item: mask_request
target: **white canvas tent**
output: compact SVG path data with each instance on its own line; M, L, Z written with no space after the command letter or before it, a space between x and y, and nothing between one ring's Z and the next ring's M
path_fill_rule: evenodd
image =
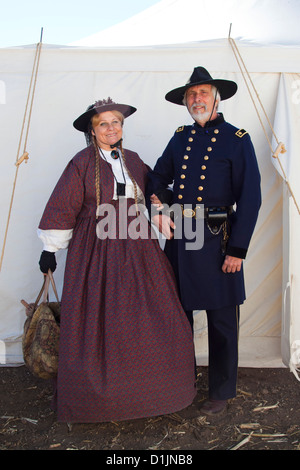
M256 43L288 45L299 45L299 0L225 0L166 0L162 0L140 13L124 21L97 33L72 43L73 45L89 47L140 46L166 45L206 40L222 39L228 37L229 25L233 24L233 37Z
M300 305L299 276L299 215L295 202L300 200L298 177L299 172L300 56L300 41L293 37L290 44L282 43L280 29L276 38L266 45L239 39L236 43L276 135L285 145L287 152L279 156L286 174L283 179L275 168L267 138L274 139L265 115L259 118L231 46L227 38L172 44L132 46L90 44L86 47L63 47L42 45L26 150L30 153L28 163L21 163L18 172L0 276L0 364L5 365L22 364L21 337L25 314L19 299L34 300L41 286L42 279L38 266L38 261L42 247L36 235L36 229L46 202L57 180L70 158L85 145L83 136L72 127L73 120L93 101L111 96L115 101L130 103L138 108L138 112L126 120L124 142L126 147L135 150L152 167L176 128L191 121L185 108L166 102L163 97L169 90L186 82L195 66L204 65L213 76L235 80L239 87L238 95L222 104L221 109L228 121L249 131L255 147L262 176L263 205L245 264L247 299L241 314L240 349L240 366L273 367L290 366L294 371L299 365L300 321L297 316ZM0 241L4 240L16 171L15 161L23 151L18 154L18 147L36 48L28 46L0 50L0 103L1 213ZM207 364L207 336L204 312L197 312L195 342L198 364ZM181 20L184 25L195 14L184 17L183 13L191 0L182 2L168 0L159 3L170 8L165 12L170 20L174 8L181 2ZM65 252L57 255L58 266L54 277L61 293ZM148 17L148 28L155 32L156 19L151 13ZM294 9L290 18L296 17L300 10L294 2L288 2ZM258 8L257 2L249 1L248 6ZM260 1L260 6L272 2ZM290 189L284 179L290 183Z

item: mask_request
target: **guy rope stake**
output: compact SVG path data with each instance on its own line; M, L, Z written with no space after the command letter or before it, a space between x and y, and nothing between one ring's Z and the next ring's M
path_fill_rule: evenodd
M35 54L33 67L31 77L27 99L19 142L17 153L16 161L15 163L16 167L15 178L14 178L12 194L9 209L6 227L3 244L1 255L0 266L0 271L1 271L4 255L9 225L13 203L17 179L18 173L20 166L23 161L27 162L29 158L29 155L26 149L32 111L35 90L38 72L42 42L43 28L41 28L40 42L37 44ZM27 114L28 112L27 125L22 155L19 157L23 136L26 120Z

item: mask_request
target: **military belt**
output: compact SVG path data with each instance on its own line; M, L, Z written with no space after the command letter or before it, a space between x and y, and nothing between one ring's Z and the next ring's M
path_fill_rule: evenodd
M208 207L197 206L193 209L194 208L184 208L181 204L182 214L183 217L191 218L193 217L197 219L206 219L225 220L228 215L232 214L233 210L233 206Z
M185 210L181 204L182 213L182 217L201 219L201 218L206 220L206 224L210 232L214 235L218 235L222 232L221 243L222 254L225 255L227 243L229 238L230 227L228 221L228 215L232 214L233 210L233 206L207 207L196 206L195 209L189 208L185 208Z

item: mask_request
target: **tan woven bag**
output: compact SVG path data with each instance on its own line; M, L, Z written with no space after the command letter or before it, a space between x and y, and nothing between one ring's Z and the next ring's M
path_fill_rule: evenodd
M35 376L45 379L50 379L56 377L58 366L59 340L60 332L60 303L52 273L49 269L48 273L44 278L44 283L35 303L29 304L23 300L20 301L26 308L26 312L27 318L24 324L24 330L22 340L22 345L24 360L25 364ZM51 282L57 301L58 302L48 302L48 295L50 282ZM42 303L38 304L43 294Z

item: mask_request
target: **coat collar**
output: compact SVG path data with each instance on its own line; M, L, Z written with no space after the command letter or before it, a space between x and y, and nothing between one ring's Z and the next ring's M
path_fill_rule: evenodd
M193 124L198 128L202 129L206 128L215 127L225 122L225 120L222 113L218 113L218 115L216 119L209 121L206 122L204 126L202 126L196 122Z

